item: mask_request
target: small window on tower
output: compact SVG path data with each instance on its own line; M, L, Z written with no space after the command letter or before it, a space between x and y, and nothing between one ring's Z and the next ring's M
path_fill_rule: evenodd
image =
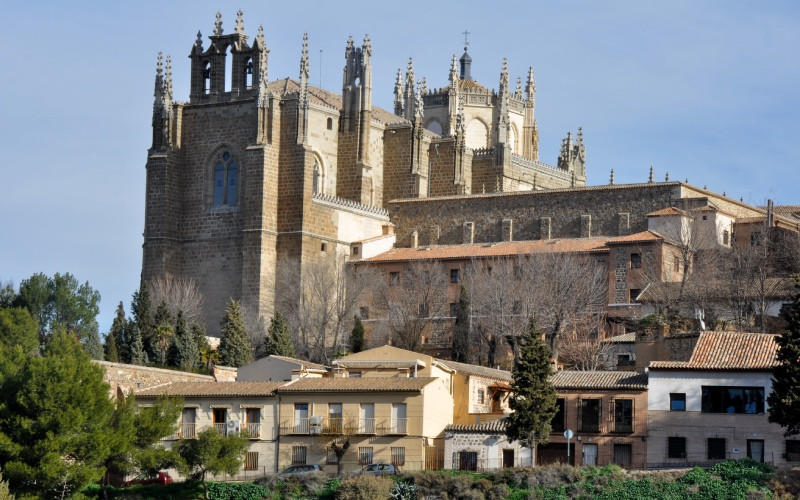
M633 268L641 268L642 266L642 257L640 253L632 253L630 256L630 267Z
M327 243L323 242L321 244L321 252L326 252L327 250Z
M332 130L333 121L332 118L328 118L327 121L327 128L328 130Z

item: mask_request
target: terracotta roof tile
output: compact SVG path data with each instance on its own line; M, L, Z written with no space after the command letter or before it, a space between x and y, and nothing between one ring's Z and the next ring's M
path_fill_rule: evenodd
M357 262L399 262L415 260L426 260L469 259L475 257L495 257L541 253L602 253L610 251L604 244L609 238L573 238L571 239L533 240L525 241L467 244L459 245L445 245L415 248L395 248L384 253Z
M445 427L445 431L465 432L472 433L501 433L505 431L509 420L506 417L477 424L450 424Z
M664 238L660 235L652 231L647 230L642 232L630 234L625 236L608 238L605 245L637 243L645 242L662 241Z
M270 357L293 363L303 365L307 369L327 371L328 367L324 365L308 361L290 357L284 356L275 355L271 355Z
M439 379L435 377L398 378L394 377L365 377L363 378L327 378L301 379L283 386L277 392L282 393L331 392L410 392L419 391L427 385Z
M635 333L627 333L625 334L619 335L605 339L604 338L603 342L615 344L613 343L634 343L636 335Z
M245 396L271 396L283 382L174 382L145 389L135 392L135 397L155 397L163 395L191 397L196 396L232 397Z
M338 366L349 368L374 368L378 369L391 368L412 368L416 366L425 366L424 362L420 360L361 360L363 359L349 360L344 359L340 360L334 360L331 364Z
M555 373L551 379L556 389L590 389L647 390L647 374L634 372L622 371L571 371L563 370Z
M654 361L650 363L650 369L714 370L770 370L778 364L776 357L778 346L775 340L776 335L768 334L733 332L702 332L688 362L664 361Z
M680 215L687 216L690 214L687 212L682 210L675 207L669 207L661 209L646 214L647 217L652 217L673 216Z
M509 382L512 380L512 375L510 371L496 369L475 365L451 361L449 360L438 359L436 360L455 370L458 372L462 372L467 374Z

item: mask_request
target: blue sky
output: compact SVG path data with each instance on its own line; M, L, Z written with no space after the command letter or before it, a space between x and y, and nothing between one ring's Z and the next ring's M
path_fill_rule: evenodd
M583 127L587 151L589 184L606 184L613 167L617 183L645 182L652 164L657 179L680 179L760 205L769 197L779 204L798 204L800 139L800 3L792 1L759 2L731 0L653 2L578 0L555 2L460 2L278 2L142 1L9 2L3 8L0 96L0 144L4 153L0 259L0 281L17 283L36 272L70 272L102 293L100 328L106 332L120 299L128 311L131 294L137 288L141 264L146 149L150 146L153 84L158 50L172 55L175 99L188 100L189 52L199 29L205 38L212 30L217 9L222 11L224 32L232 32L237 8L243 9L246 32L253 37L262 23L270 51L269 78L297 77L303 32L309 32L312 84L340 91L345 43L351 34L359 43L368 32L373 44L373 104L391 110L394 75L413 56L417 77L426 76L430 88L446 85L451 55L463 52L463 31L469 29L474 78L488 88L497 88L503 56L507 57L512 83L534 66L541 160L554 164L565 132Z

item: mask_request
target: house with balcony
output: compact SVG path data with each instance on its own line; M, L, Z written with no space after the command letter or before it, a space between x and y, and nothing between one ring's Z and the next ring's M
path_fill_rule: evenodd
M167 448L171 448L181 439L192 438L203 430L211 428L223 435L235 433L249 438L250 444L243 463L243 474L262 475L276 472L278 449L278 398L275 391L283 382L174 382L137 391L135 395L138 406L150 405L161 395L184 398L184 406L175 433L163 440L162 444Z
M800 440L784 438L782 426L768 422L768 406L766 398L772 390L772 368L777 365L775 335L768 334L729 332L701 332L688 361L652 361L649 365L649 425L647 460L649 467L672 466L707 465L723 460L748 457L761 462L766 462L778 465L790 461L800 461Z
M413 371L409 371L407 376L387 376L388 368L372 367L385 375L369 376L363 372L361 377L309 378L293 381L279 388L279 443L278 468L301 464L317 464L323 466L326 473L336 474L340 461L331 445L348 446L341 458L342 471L346 473L357 470L370 463L383 462L395 464L403 470L419 470L438 467L442 451L441 440L445 427L452 422L453 397L449 377L413 376ZM410 366L406 363L395 372L421 368L417 365Z
M509 403L512 376L510 371L491 368L446 360L436 360L454 370L453 395L454 399L453 420L454 424L478 424L502 418L510 412Z

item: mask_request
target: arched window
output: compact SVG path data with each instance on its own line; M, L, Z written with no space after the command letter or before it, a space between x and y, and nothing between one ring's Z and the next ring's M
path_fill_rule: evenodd
M332 118L328 118L327 121L327 128L328 130L332 130L333 122Z
M312 184L313 194L317 194L319 192L320 176L320 172L318 163L315 162L313 172L313 182Z
M253 84L253 62L252 58L248 58L246 62L244 67L244 71L245 75L244 74L245 87L250 88Z
M238 204L238 164L229 151L224 151L215 159L214 177L213 206L220 206L227 205L232 206Z
M211 89L211 64L208 60L204 63L203 76L203 88L204 94L209 94Z

